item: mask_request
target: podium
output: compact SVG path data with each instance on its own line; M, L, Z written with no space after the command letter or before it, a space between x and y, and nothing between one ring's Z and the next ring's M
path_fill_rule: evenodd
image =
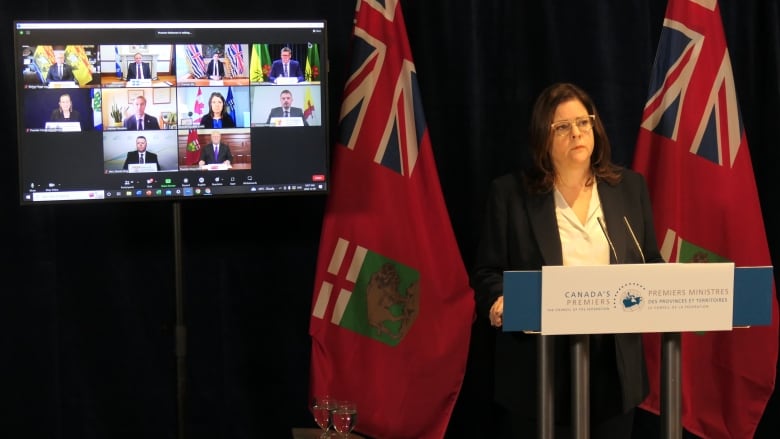
M661 434L664 439L682 439L680 380L680 332L718 330L771 324L773 266L735 268L733 263L670 263L666 264L630 264L584 267L567 266L545 267L540 271L504 271L504 299L503 332L521 331L539 334L537 356L539 376L537 390L538 396L539 439L552 438L554 433L554 395L552 336L566 334L571 335L572 389L572 424L574 437L587 438L589 434L589 334L637 332L658 332L662 333L661 374ZM684 313L685 319L674 319L675 315ZM634 308L629 312L620 307ZM578 297L588 299L580 303ZM625 311L630 317L619 315Z

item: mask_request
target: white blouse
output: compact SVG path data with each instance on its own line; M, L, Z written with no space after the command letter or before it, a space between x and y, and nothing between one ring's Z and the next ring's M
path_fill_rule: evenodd
M598 221L599 216L603 218L603 213L596 185L594 184L585 223L583 225L557 188L554 190L556 217L562 246L563 266L575 265L608 265L610 261L610 250L608 241Z

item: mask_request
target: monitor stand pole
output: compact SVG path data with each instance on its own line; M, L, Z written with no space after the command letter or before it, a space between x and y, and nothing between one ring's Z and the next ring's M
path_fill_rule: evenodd
M173 206L174 233L175 273L175 326L175 348L177 379L177 411L178 439L185 439L185 433L186 367L186 328L184 320L183 292L182 235L181 206L179 201L174 201Z

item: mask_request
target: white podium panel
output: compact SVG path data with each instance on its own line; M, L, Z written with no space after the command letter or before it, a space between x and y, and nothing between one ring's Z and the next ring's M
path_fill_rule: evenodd
M272 117L270 120L270 125L273 126L281 127L300 126L304 126L303 119L300 117Z
M297 77L284 77L280 76L276 78L275 83L278 85L291 85L298 84L299 82Z
M541 333L545 335L613 333L663 332L732 330L733 313L734 263L667 263L663 264L628 264L593 266L546 266L542 268Z
M131 79L126 83L126 87L150 87L154 84L152 84L152 79L148 78L144 79Z
M156 163L146 163L142 164L128 164L128 173L151 172L157 172L158 168Z
M48 84L48 88L78 88L78 85L74 82L76 81L50 81Z
M203 170L228 170L232 168L232 166L231 165L227 165L223 163L218 163L220 164L212 164L202 165L201 168Z

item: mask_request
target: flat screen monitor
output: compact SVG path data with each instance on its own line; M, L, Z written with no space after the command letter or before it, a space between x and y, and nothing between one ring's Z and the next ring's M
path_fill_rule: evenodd
M14 22L20 203L26 205L146 201L206 198L322 194L329 193L329 168L327 34L326 21L180 21L158 22L110 21L19 21Z

